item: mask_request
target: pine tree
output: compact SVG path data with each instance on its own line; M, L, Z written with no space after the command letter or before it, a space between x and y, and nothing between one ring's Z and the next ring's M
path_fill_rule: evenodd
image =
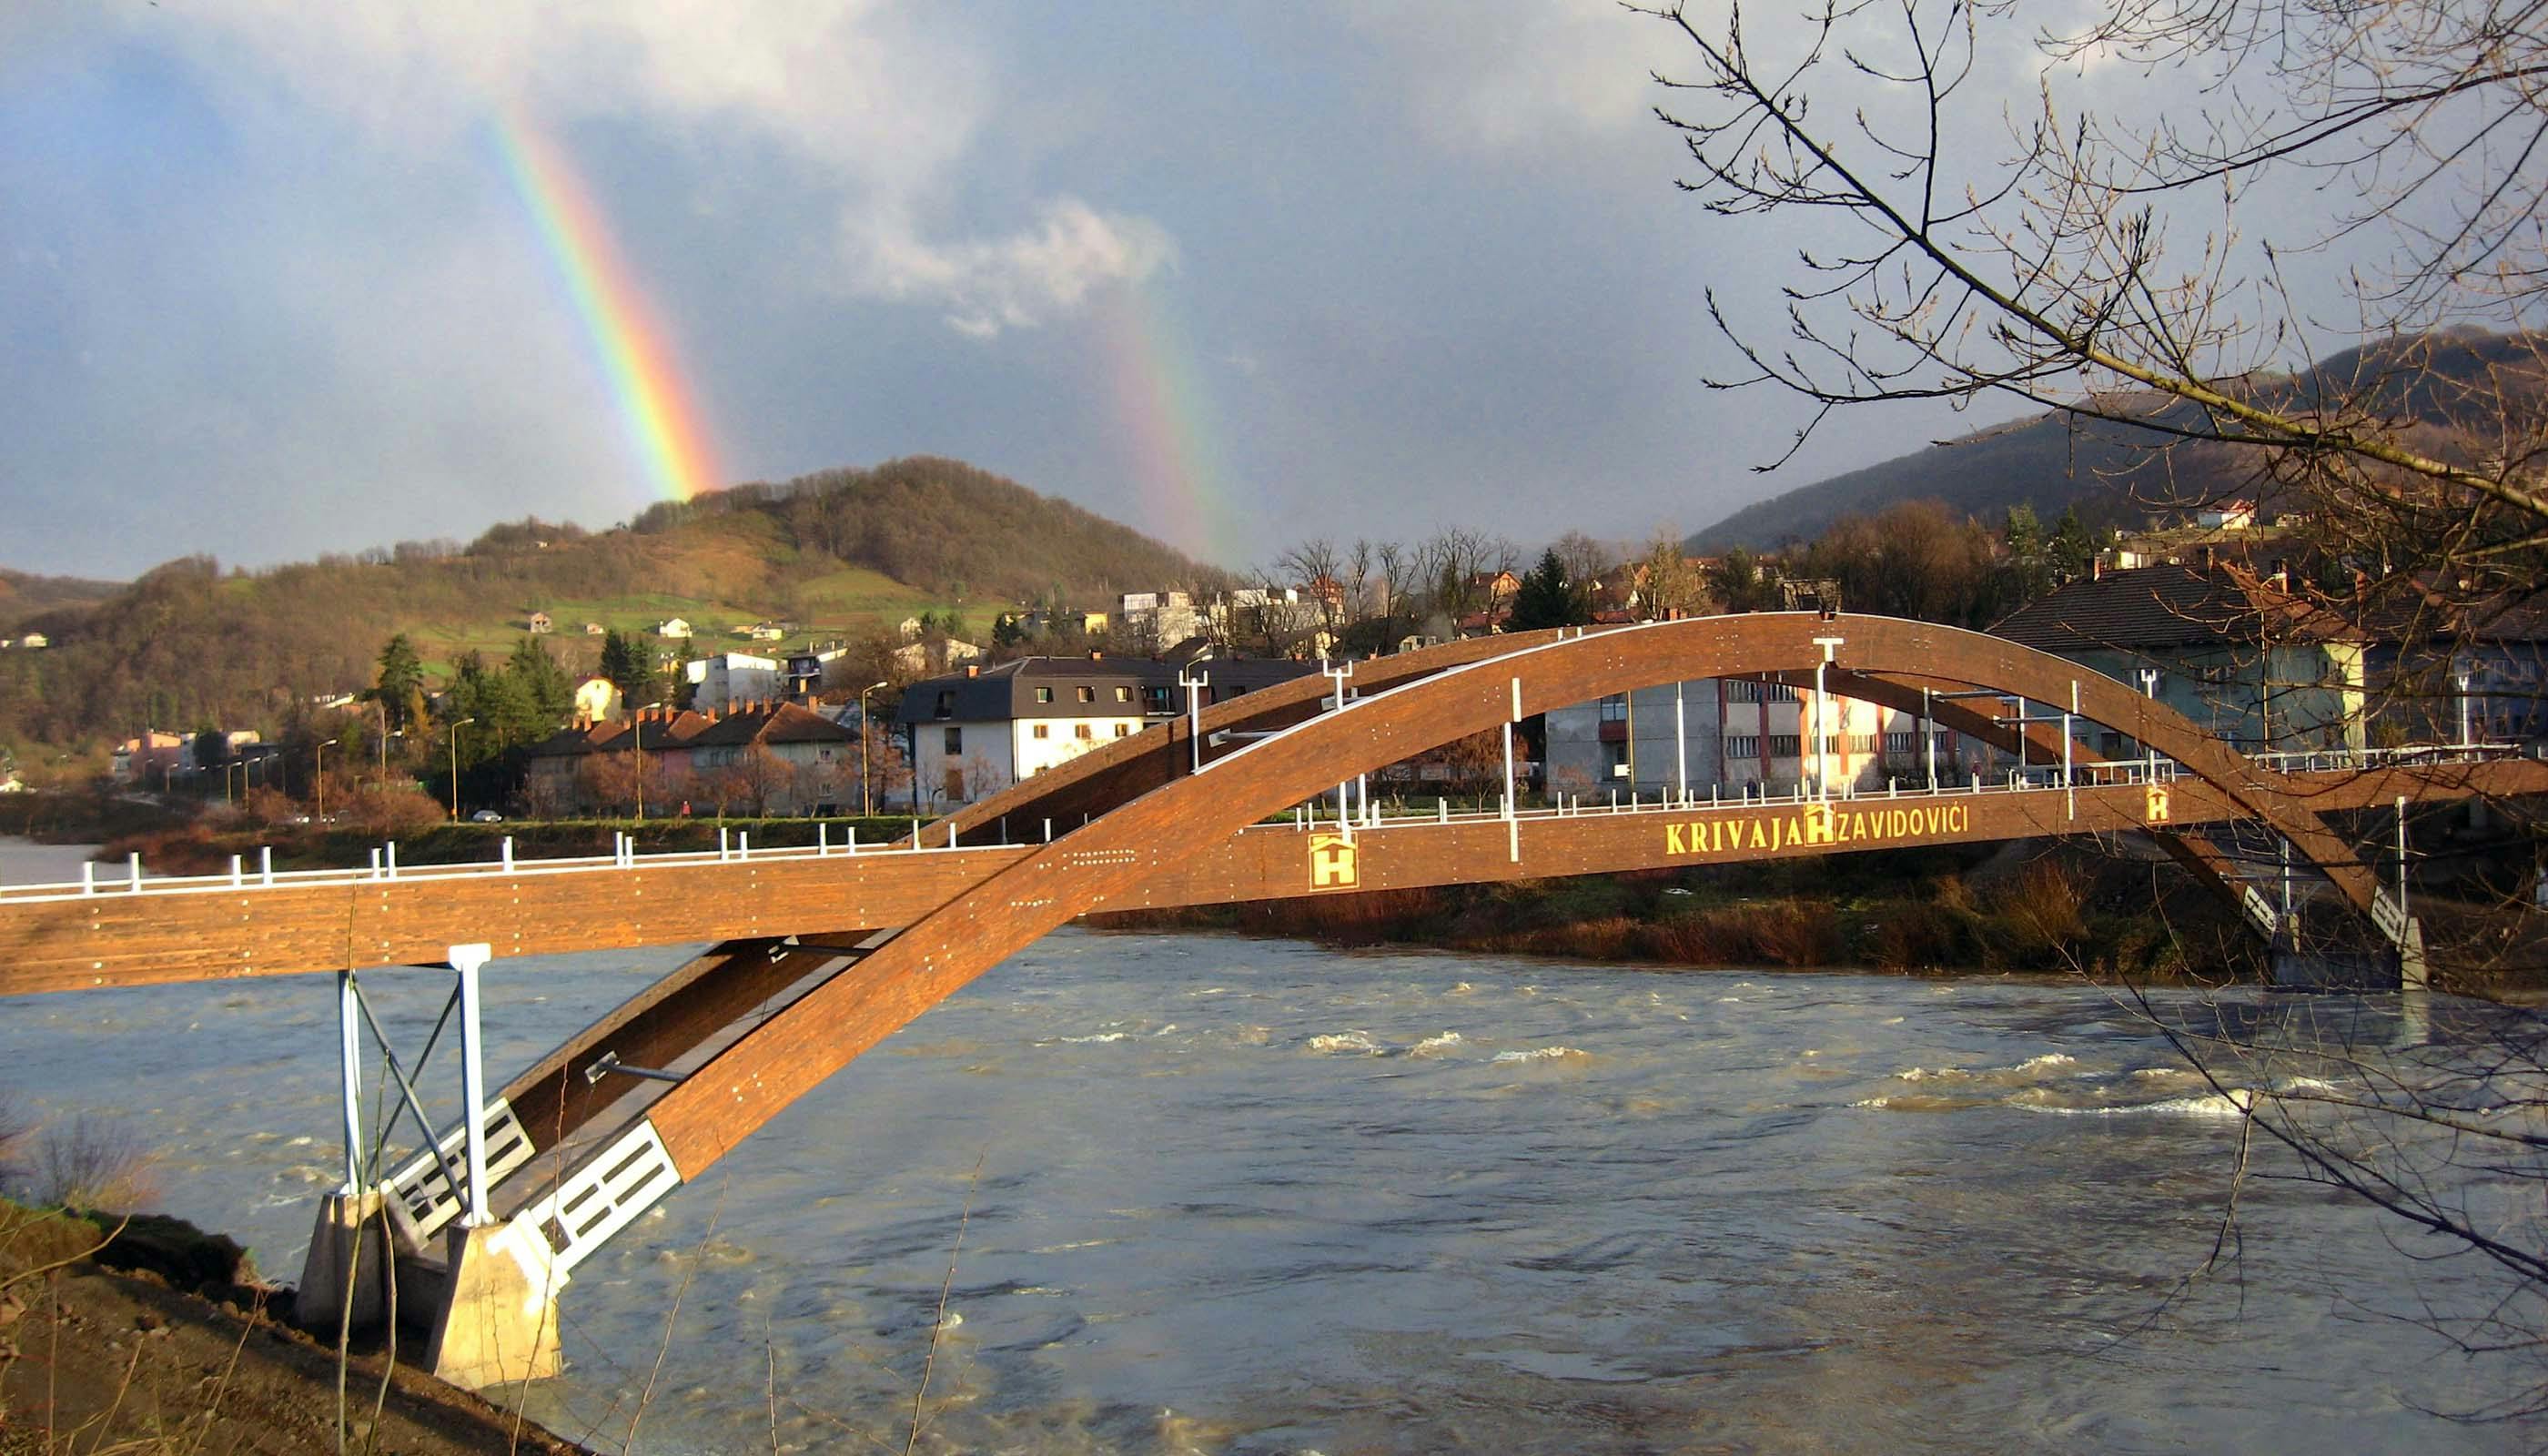
M505 676L518 682L527 711L536 719L536 730L543 733L563 721L573 708L573 685L560 666L535 637L521 637L507 662Z
M660 695L657 676L652 667L646 644L613 630L605 630L598 674L619 688L623 701L632 707L655 701Z
M2057 522L2053 536L2045 553L2056 579L2066 581L2087 575L2096 549L2093 537L2078 514L2075 505L2066 508Z
M1569 582L1564 562L1552 547L1521 580L1513 601L1509 626L1514 632L1580 624L1590 620L1582 592Z
M408 636L401 632L390 639L379 656L379 673L375 692L382 704L391 730L402 730L410 725L410 704L421 691L424 676L419 655Z

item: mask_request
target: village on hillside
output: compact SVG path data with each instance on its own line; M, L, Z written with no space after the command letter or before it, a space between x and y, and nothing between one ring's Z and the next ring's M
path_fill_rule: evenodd
M1467 638L1562 626L1613 627L1726 610L1873 611L1980 627L2140 686L2246 752L2358 750L2412 740L2536 737L2544 622L2504 613L2472 635L2466 622L2408 612L2386 633L2325 611L2288 564L2307 552L2306 519L2260 521L2253 503L2230 500L2137 534L2091 531L2069 512L2048 531L2021 506L1994 532L1915 502L1783 551L1689 557L1669 537L1624 555L1571 533L1526 567L1508 542L1450 532L1459 550L1304 544L1282 558L1290 581L1209 592L1166 588L1119 593L1101 606L1017 605L974 632L956 611L911 614L868 638L787 641L799 628L773 618L713 624L670 616L629 634L587 620L569 632L601 639L600 671L570 681L544 644L562 625L534 607L503 664L467 657L435 683L404 636L383 649L377 681L316 698L275 742L253 729L147 730L115 746L110 774L115 784L306 816L382 811L383 795L407 794L411 819L937 814L962 806L1171 717L1342 664ZM1694 679L1561 709L1525 726L1520 789L1557 801L1673 792L1767 795L1808 784L1968 783L2024 766L1920 714L1745 679ZM1376 791L1405 802L1484 793L1502 771L1495 744L1453 743L1382 772ZM2119 760L2141 749L2106 731L2095 746Z

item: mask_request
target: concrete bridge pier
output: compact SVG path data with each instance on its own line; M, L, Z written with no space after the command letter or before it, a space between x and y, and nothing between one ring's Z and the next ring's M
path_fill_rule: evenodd
M472 1390L555 1376L560 1370L557 1295L566 1278L551 1267L541 1229L523 1221L454 1226L445 1231L445 1275L431 1328L424 1369L441 1380Z
M471 1389L555 1375L559 1368L556 1293L566 1283L539 1222L496 1220L490 1199L494 1183L530 1160L531 1143L505 1098L489 1102L485 1085L479 977L492 950L481 944L449 947L446 966L456 977L450 1001L412 1068L401 1060L350 970L339 972L339 1048L346 1176L344 1186L320 1200L295 1308L301 1323L320 1333L377 1328L388 1318L428 1332L426 1369L446 1381ZM413 1121L424 1150L383 1179L365 1123L361 1060L366 1027L380 1051L398 1106ZM434 1126L416 1083L446 1024L456 1021L464 1126L446 1133Z

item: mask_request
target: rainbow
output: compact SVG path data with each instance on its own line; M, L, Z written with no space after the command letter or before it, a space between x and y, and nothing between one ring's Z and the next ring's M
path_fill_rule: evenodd
M1235 528L1212 427L1213 415L1203 369L1155 283L1126 283L1108 290L1099 303L1098 323L1117 422L1129 450L1143 512L1136 527L1201 560L1227 565L1238 562L1248 553Z
M663 499L684 501L718 487L716 468L693 402L671 350L617 249L600 215L560 150L519 115L499 115L492 129L501 160L564 283L621 411L628 436Z

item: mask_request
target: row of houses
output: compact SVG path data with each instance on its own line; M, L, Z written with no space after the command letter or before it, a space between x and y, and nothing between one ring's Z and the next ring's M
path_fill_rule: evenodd
M2209 562L2091 573L2002 620L1995 633L2145 690L2243 752L2353 749L2457 738L2517 739L2548 735L2540 704L2548 622L2502 617L2496 632L2440 641L2359 628L2314 605L2274 575ZM1982 742L1940 729L1921 714L1746 680L1691 679L1549 712L1539 784L1555 792L1782 791L1804 782L1966 781L2013 765ZM1205 660L1179 664L1092 655L1089 659L1034 658L928 679L907 689L898 716L923 802L942 807L976 799L1188 708L1187 682L1205 705L1319 670L1309 662ZM1392 768L1381 776L1417 792L1446 790L1485 770L1446 754ZM2141 747L2114 733L2095 733L2090 747L2115 760L2138 755ZM2450 661L2439 690L2410 681L2438 652ZM2013 699L1964 704L2007 721L2027 710Z
M627 720L579 720L531 748L526 755L523 799L539 813L566 814L653 798L653 812L675 812L694 796L716 795L718 807L738 806L769 815L835 814L858 804L861 769L855 732L843 723L807 707L783 701L762 701L706 711L645 708Z
M2315 605L2278 576L2210 561L2092 573L2026 606L1991 628L1993 633L2140 688L2245 754L2352 750L2448 741L2520 741L2548 735L2541 694L2548 662L2548 620L2532 613L2502 613L2480 632L2441 619L2365 628ZM1815 781L1881 787L1888 780L1960 782L2008 771L2012 762L1982 743L1936 727L1922 715L1772 683L1698 679L1552 711L1547 720L1547 771L1552 788L1650 792L1684 783L1730 794ZM2111 761L2138 756L2141 747L2116 732L2080 730L2092 749ZM2008 722L2027 709L2011 698L1966 705Z

